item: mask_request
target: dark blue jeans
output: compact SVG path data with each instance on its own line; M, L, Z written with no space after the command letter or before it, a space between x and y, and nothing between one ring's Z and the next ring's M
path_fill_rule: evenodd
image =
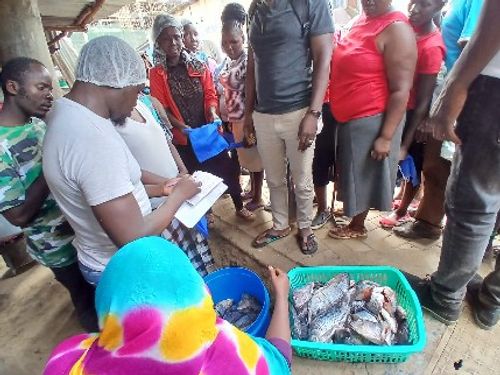
M458 146L452 165L447 187L445 207L447 216L447 222L443 237L443 245L438 270L432 276L432 289L434 300L445 306L459 306L463 299L467 284L479 268L486 248L495 225L497 215L500 210L500 79L480 75L470 87L467 101L457 123L457 132L462 142L462 146ZM493 309L500 309L500 262L497 260L496 269L485 278L479 298L486 306Z

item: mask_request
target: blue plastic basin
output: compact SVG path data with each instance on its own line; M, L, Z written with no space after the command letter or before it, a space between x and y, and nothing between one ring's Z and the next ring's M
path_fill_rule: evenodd
M250 270L242 267L227 267L207 275L204 279L212 295L214 304L229 298L237 302L241 299L242 294L246 293L255 297L262 305L262 309L254 322L244 332L259 337L264 337L270 322L270 297L267 289L263 282L257 274Z

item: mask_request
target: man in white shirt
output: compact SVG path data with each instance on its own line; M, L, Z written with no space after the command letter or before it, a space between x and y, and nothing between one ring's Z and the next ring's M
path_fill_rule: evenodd
M496 221L497 214L500 210L500 35L498 28L500 21L500 2L496 0L486 0L477 30L449 74L442 92L431 112L431 120L434 125L434 137L441 140L451 140L458 145L454 158L446 194L446 204L447 222L443 238L443 245L438 269L429 280L411 280L423 307L439 320L450 325L459 319L463 299L467 288L471 301L475 322L483 329L491 329L497 324L500 316L500 263L497 259L496 269L483 280L475 275L480 265Z
M119 247L140 237L151 235L159 235L171 224L175 213L182 203L200 191L200 185L189 177L181 178L172 190L166 203L153 212L144 186L141 181L142 172L137 162L116 130L115 125L123 124L136 104L138 94L142 89L146 80L146 72L141 58L127 43L115 37L106 36L94 39L85 45L81 52L76 72L76 82L68 95L56 101L54 107L47 120L49 125L43 148L43 168L46 180L59 206L75 231L74 244L77 250L80 268L86 280L95 285L109 260Z

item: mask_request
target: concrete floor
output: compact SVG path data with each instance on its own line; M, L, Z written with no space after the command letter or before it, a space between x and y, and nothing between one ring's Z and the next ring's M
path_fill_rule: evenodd
M313 256L305 256L300 253L293 235L258 251L250 246L251 241L256 235L269 226L271 217L269 213L260 210L257 220L249 224L236 217L230 199L221 199L213 210L216 216L216 227L211 233L211 247L219 265L245 265L264 275L267 263L278 266L287 271L294 267L312 265L369 264L392 265L422 276L432 272L436 267L439 259L440 241L412 242L405 241L378 227L379 212L371 212L368 221L369 237L364 240L337 241L327 237L327 227L317 232L321 250ZM40 374L51 349L63 339L80 331L66 291L54 281L49 270L40 266L36 266L21 275L0 281L0 375L17 375ZM472 321L470 311L467 305L459 322L455 326L447 327L426 315L427 344L423 353L413 355L406 363L393 365L387 364L356 364L313 361L294 357L293 373L298 375L375 374L499 374L500 340L500 325L490 332L479 330ZM463 367L457 372L452 364L462 358ZM492 264L483 264L481 273L486 273L492 269ZM0 262L0 275L6 271L5 265Z
M238 264L250 266L265 277L265 265L270 264L280 267L287 271L294 267L301 266L330 265L390 265L421 276L432 273L436 268L439 261L441 240L434 241L426 240L416 242L404 240L381 228L378 223L382 213L375 211L370 212L367 222L369 232L367 240L336 240L328 237L327 233L330 223L316 233L321 248L314 256L305 256L300 252L293 234L260 250L253 249L250 245L252 239L261 232L271 226L271 215L263 210L258 212L255 222L247 223L236 217L230 198L219 202L215 209L217 230L213 236L214 245L224 244L223 249L213 248L214 253L223 264ZM294 356L293 374L301 375L312 374L316 375L355 374L366 375L419 374L500 374L500 325L491 331L484 331L475 326L469 307L465 305L462 316L456 325L448 327L425 314L425 323L427 335L427 342L424 352L411 356L407 362L400 364L357 364L314 361ZM482 265L480 272L483 276L493 269L494 264L490 262ZM462 359L462 368L455 370L454 363Z

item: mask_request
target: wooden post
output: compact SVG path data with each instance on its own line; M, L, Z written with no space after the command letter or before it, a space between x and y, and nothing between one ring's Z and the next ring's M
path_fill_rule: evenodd
M54 66L49 51L47 42L43 28L38 5L38 0L0 0L0 65L14 57L24 56L36 59L42 62L49 70L53 76L54 88L54 96L58 97L62 95L59 85L54 73Z

